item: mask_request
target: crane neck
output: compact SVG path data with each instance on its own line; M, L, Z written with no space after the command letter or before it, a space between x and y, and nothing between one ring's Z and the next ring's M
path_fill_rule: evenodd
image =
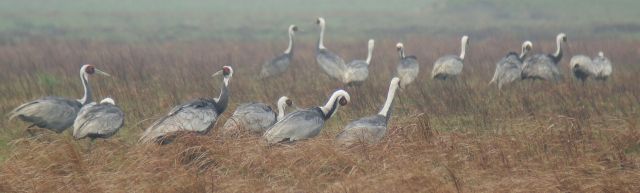
M392 81L391 85L390 85L386 100L383 107L382 108L378 114L383 116L387 117L387 120L390 116L391 112L390 110L392 106L392 103L395 97L395 93L398 87L398 83Z
M339 104L338 103L338 99L340 99L342 97L348 97L348 94L344 91L338 91L332 94L332 95L324 106L319 107L323 114L325 120L329 119L335 112L338 108Z
M326 48L323 43L324 36L325 30L325 25L326 24L322 23L320 25L320 34L318 42L318 47L319 51L321 49L326 49Z
M366 61L367 64L371 64L370 63L372 56L372 52L374 47L373 44L369 44L368 47L368 51Z
M558 38L556 42L556 51L553 55L553 57L556 63L562 59L563 55L562 46L561 48L562 39L560 38Z
M294 35L292 31L289 31L288 36L289 34L289 43L287 48L284 52L285 54L289 54L292 53L293 49L294 39Z
M80 77L83 85L84 91L84 95L81 99L77 100L83 105L87 104L92 102L92 94L90 86L88 82L88 76L85 72L81 71L80 73Z
M219 97L214 99L214 100L216 104L216 110L218 114L220 114L224 112L228 105L229 99L229 95L230 95L228 87L229 78L225 77L224 79L224 83L221 89Z
M399 52L400 58L400 59L404 59L405 57L405 55L404 48L400 48L398 52Z
M282 103L279 101L277 105L278 105L278 114L276 118L277 121L279 121L283 119L285 115L285 109L287 104L286 103Z
M466 52L467 41L466 43L466 41L462 41L461 46L461 51L460 56L459 56L461 60L464 60Z

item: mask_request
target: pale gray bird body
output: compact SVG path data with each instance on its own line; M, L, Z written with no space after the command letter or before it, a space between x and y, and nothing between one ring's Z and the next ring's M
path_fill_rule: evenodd
M466 48L469 43L469 37L464 35L461 39L461 52L459 56L453 55L449 55L441 57L437 59L432 70L432 78L435 79L446 80L446 79L458 76L462 72L463 66L463 61L465 57L466 52Z
M316 60L320 67L332 78L343 82L344 78L344 73L347 69L346 65L343 59L336 54L330 51L324 46L323 42L325 30L325 19L321 17L317 19L317 23L320 27L320 35L318 41L316 56Z
M368 78L369 72L368 68L370 64L372 55L372 53L374 46L374 41L375 40L371 39L368 42L368 52L366 60L355 60L350 63L346 65L346 71L344 72L343 79L343 83L348 84L359 84L363 82Z
M415 56L405 56L405 50L403 44L399 42L396 46L398 52L400 57L400 60L396 70L396 74L400 79L400 88L406 88L406 86L412 83L417 77L419 73L419 64Z
M293 58L294 54L294 39L295 33L299 29L294 25L290 25L288 30L289 42L288 46L284 53L269 61L264 63L261 70L259 77L264 78L274 76L281 74L285 72L289 66Z
M562 42L567 42L567 38L564 33L560 33L556 38L557 49L554 54L538 54L527 58L523 63L522 79L538 79L545 80L558 81L562 79L562 74L559 68L558 69L558 64L561 60L563 56L562 47Z
M523 61L527 54L532 48L532 42L526 40L522 45L521 52L520 54L513 52L509 53L499 61L496 65L496 69L493 77L489 84L496 84L500 90L504 85L509 84L516 81L521 79L522 69L523 65Z
M583 55L577 55L572 57L570 61L570 69L572 70L574 77L584 82L587 78L591 77L597 80L605 80L611 75L612 69L611 62L605 57L603 52L599 52L597 56L592 59L587 56Z
M386 134L388 122L391 116L391 109L396 90L399 86L400 78L394 77L391 81L388 93L387 94L387 98L382 108L378 114L359 119L348 124L341 133L336 136L336 142L338 145L348 147L359 143L374 144L379 142Z
M255 134L263 134L268 129L285 116L286 107L292 105L292 101L286 96L281 96L277 102L277 113L271 107L266 104L256 102L243 104L238 107L224 125L222 129L226 135L235 134L246 131Z
M23 121L33 124L28 128L35 126L48 129L53 131L59 133L72 126L76 117L82 106L92 102L92 97L91 88L88 81L89 76L97 73L107 76L111 76L89 64L84 64L80 70L80 75L84 90L84 97L76 100L53 96L49 96L26 103L16 108L8 114L10 120L17 117Z
M332 94L327 103L323 106L306 109L301 109L288 114L265 132L263 136L267 142L267 143L272 144L283 142L290 142L312 138L318 135L324 126L324 124L337 110L339 106L343 106L350 102L350 96L345 90L338 90Z
M112 98L105 98L98 104L93 102L82 107L75 120L73 126L74 126L73 135L75 139L81 139L88 137L93 140L97 138L108 138L114 135L124 124L124 113L116 105Z
M140 143L144 143L157 142L165 144L171 141L169 137L172 137L172 135L180 132L192 132L200 134L206 134L213 126L221 114L226 110L229 99L229 91L228 87L229 81L233 74L233 69L229 66L224 66L222 70L217 72L213 76L223 73L224 79L219 98L210 99L200 98L175 107L165 116L156 121L148 128L145 131L139 140Z

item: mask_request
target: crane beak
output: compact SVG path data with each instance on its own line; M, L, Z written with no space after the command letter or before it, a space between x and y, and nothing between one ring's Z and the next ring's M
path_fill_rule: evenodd
M218 71L211 75L213 76L210 77L215 77L223 73L223 72L224 71L220 70Z
M111 77L111 75L107 73L96 68L95 71L99 74L109 77Z

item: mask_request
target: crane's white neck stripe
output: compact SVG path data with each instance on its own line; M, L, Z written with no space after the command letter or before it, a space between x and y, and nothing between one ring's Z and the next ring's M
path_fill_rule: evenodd
M385 102L383 107L378 114L383 116L387 116L388 114L388 112L394 99L396 90L397 90L399 80L394 80L392 79L390 87L388 93L387 98ZM394 79L396 79L395 77Z
M285 54L289 54L292 50L293 44L293 40L294 32L291 30L290 29L288 34L289 36L289 43L287 48L284 52Z
M323 43L324 36L325 30L325 24L326 23L322 22L320 24L321 32L320 30L320 35L318 43L318 49L326 49Z

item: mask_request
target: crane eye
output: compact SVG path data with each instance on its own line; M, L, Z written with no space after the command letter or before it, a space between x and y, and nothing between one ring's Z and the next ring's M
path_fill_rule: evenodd
M288 99L286 101L286 105L288 106L292 106L292 102L293 104L292 100Z
M95 72L95 67L90 65L89 65L85 68L85 72L89 74L94 74Z
M294 31L298 31L298 27L296 26L295 26L291 29Z
M342 97L341 99L340 97L339 103L342 107L343 106L347 105L348 101L347 102L346 98Z

